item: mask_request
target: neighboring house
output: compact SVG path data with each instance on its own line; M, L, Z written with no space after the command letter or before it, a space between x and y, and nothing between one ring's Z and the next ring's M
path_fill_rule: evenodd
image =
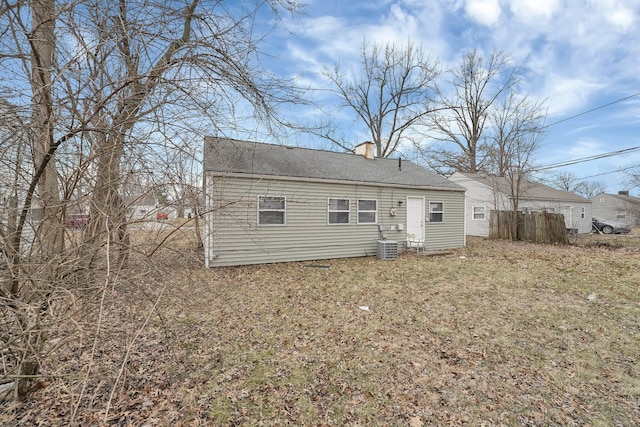
M24 206L25 194L24 190L20 188L16 189L12 184L12 177L6 172L0 169L0 262L0 266L4 261L4 245L8 243L3 239L11 239L10 234L15 231ZM36 230L40 221L41 211L38 207L38 202L34 200L31 207L28 211L22 231L21 254L26 255L31 250L32 246L36 240Z
M139 196L133 196L125 199L126 211L127 217L129 221L141 221L164 220L176 218L176 210L171 207L159 204L153 196L147 195L141 195Z
M601 193L591 198L592 204L592 215L610 220L627 224L633 227L640 227L640 198L629 196L629 191L619 191L618 194Z
M465 216L466 234L477 236L489 236L489 218L491 210L513 210L511 187L507 178L490 175L455 172L449 179L466 188L466 212ZM591 233L591 201L570 192L553 188L542 184L526 180L522 185L518 201L518 211L543 211L564 214L567 229L574 230L578 233Z
M206 137L204 150L205 230L205 260L208 267L338 258L376 255L378 241L381 237L398 242L398 250L406 249L407 237L428 251L464 247L464 188L411 162L385 158L373 158L373 143L365 143L358 146L355 154L343 153L210 137Z
M127 211L127 216L130 221L139 220L152 220L157 207L156 199L154 197L147 195L140 195L138 196L132 196L125 199L125 203Z

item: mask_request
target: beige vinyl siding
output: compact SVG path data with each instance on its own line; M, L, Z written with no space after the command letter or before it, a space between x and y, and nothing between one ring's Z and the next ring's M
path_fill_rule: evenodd
M382 224L386 238L399 241L399 249L404 248L406 221L406 196L424 196L426 204L430 201L444 201L444 223L426 225L427 249L436 249L460 247L464 245L463 219L464 211L464 192L408 189L375 186L293 181L289 180L213 177L207 176L208 209L210 213L206 215L206 229L208 266L217 266L325 259L360 256L371 256L376 254L376 242L379 238L378 226ZM286 196L286 226L257 226L257 204L258 196ZM328 224L328 198L350 199L350 224ZM357 203L358 199L377 200L377 224L357 224ZM402 231L389 229L402 223ZM395 208L396 216L391 216L391 208Z
M464 217L465 207L464 192L444 192L446 191L434 192L430 191L424 193L426 206L425 211L426 218L425 227L425 249L430 250L447 249L465 246L464 235ZM429 222L429 202L442 202L444 206L443 222Z

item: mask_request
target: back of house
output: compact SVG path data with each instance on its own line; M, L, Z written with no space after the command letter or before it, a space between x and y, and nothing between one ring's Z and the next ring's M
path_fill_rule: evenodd
M205 255L207 267L338 258L376 255L379 240L398 242L399 250L406 249L408 240L428 250L450 249L464 246L464 188L413 163L399 159L375 158L369 142L358 147L354 154L210 137L205 139L204 169L205 211Z

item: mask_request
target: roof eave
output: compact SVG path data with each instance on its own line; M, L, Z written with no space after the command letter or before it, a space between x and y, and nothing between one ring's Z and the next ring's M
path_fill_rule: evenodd
M588 199L581 200L575 199L571 199L548 197L530 197L520 195L519 200L547 201L561 202L570 203L568 202L574 203L591 203L593 202ZM509 198L512 198L512 196L508 195Z
M387 183L371 181L361 181L341 180L322 178L316 178L289 176L242 173L231 173L209 170L206 172L212 176L235 178L256 179L261 180L265 179L274 180L320 183L333 184L343 184L347 183L355 185L363 185L384 187L391 188L404 188L409 189L432 190L443 191L466 192L466 188L459 186L460 188L429 185L415 185L395 183Z

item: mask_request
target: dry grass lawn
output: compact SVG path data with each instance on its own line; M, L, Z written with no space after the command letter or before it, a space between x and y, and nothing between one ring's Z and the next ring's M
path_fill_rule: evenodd
M553 425L629 426L640 424L640 251L614 245L555 246L470 239L467 247L443 256L402 255L397 261L363 258L204 270L188 240L176 235L148 261L141 254L107 287L96 286L78 303L80 307L51 338L57 348L44 360L43 373L47 375L26 400L5 405L0 412L0 425L243 425L412 426L453 425ZM149 232L138 249L148 252L162 232Z

